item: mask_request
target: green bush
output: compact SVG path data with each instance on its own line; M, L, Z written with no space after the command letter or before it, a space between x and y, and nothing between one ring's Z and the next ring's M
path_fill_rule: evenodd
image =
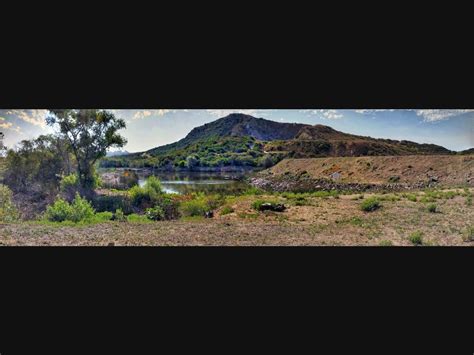
M437 205L435 204L429 204L427 207L428 212L432 213L436 213L437 211Z
M137 186L132 187L129 191L129 195L131 199L134 206L141 207L147 207L151 208L155 205L159 198L163 193L161 184L159 180L155 176L151 176L147 178L147 179L143 187Z
M114 219L117 221L122 222L126 221L126 218L122 209L116 209L115 213L114 214Z
M406 198L410 201L415 202L417 202L417 198L415 194L406 194Z
M207 211L208 213L209 209L208 204L204 198L197 198L187 201L183 201L180 206L180 210L183 216L187 217L200 216L204 216Z
M77 174L72 174L65 176L61 179L60 184L60 188L62 192L68 191L68 190L77 188L78 184L78 179Z
M422 232L418 231L414 231L409 237L409 241L414 245L423 245L423 241L422 234L423 236Z
M361 210L368 212L374 211L379 208L381 207L381 205L379 201L376 197L371 197L366 199L360 204L360 205Z
M152 223L152 221L148 219L145 215L141 215L133 213L127 216L127 221L131 223Z
M388 240L384 240L380 241L379 245L382 246L391 246L393 245L392 241Z
M463 241L472 242L474 241L474 226L470 226L466 229L465 234L463 238L465 240Z
M111 195L99 195L94 197L93 204L94 208L99 212L107 211L110 212L114 212L119 209L125 214L129 214L133 212L132 206L131 199L128 194L121 193L123 194Z
M472 206L472 194L468 194L466 198L466 201L465 202L467 206Z
M12 222L18 219L18 213L12 201L12 191L6 186L0 183L0 224L1 222L5 223Z
M145 216L149 219L154 221L158 221L166 219L165 218L165 213L162 207L158 206L154 206L156 207L146 209Z
M221 211L220 214L222 215L226 215L234 212L234 209L230 206L224 206Z
M83 198L77 193L76 196L71 204L59 197L52 205L48 206L45 215L46 219L53 222L58 222L69 221L77 223L79 222L91 220L95 217L95 211L91 205L87 200Z
M48 206L45 215L46 219L53 222L62 222L68 220L72 214L72 208L70 204L66 201L59 197L53 204Z

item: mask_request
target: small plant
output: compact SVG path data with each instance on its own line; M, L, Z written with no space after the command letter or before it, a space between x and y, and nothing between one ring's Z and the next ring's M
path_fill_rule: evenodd
M423 240L422 236L423 236L422 232L418 231L414 231L409 237L409 240L412 244L417 246L422 245L423 245Z
M468 194L466 198L465 202L467 206L472 206L472 194Z
M381 207L381 205L379 201L376 197L371 197L366 199L361 203L360 207L362 211L369 212L374 211Z
M234 209L230 206L224 206L221 211L220 214L222 215L226 215L234 212Z
M77 193L76 192L76 196L71 204L59 197L52 205L48 206L45 214L45 218L50 221L55 222L59 222L70 221L76 223L89 220L92 220L95 214L95 211L89 202Z
M394 183L399 182L400 178L400 176L390 176L388 180L389 183Z
M473 242L474 240L474 226L469 226L466 230L463 239L467 242Z
M389 246L393 246L393 245L392 241L388 240L382 240L381 242L380 240L379 246L383 246L385 247Z
M156 221L164 220L165 218L165 214L164 209L157 205L156 207L146 209L145 214L146 217L151 220Z
M409 201L416 202L417 202L417 198L415 194L407 194L406 197Z
M114 219L117 221L122 222L126 221L126 218L122 209L117 209L114 214Z
M185 217L204 216L209 210L208 206L204 198L197 198L195 199L181 202L180 208L181 214Z
M148 219L145 215L140 215L134 213L127 216L127 221L131 223L153 223L152 221Z
M6 186L0 183L0 221L5 223L12 222L18 219L18 213L12 201L12 191Z
M437 205L435 204L429 204L427 207L428 212L432 213L436 213L437 211Z

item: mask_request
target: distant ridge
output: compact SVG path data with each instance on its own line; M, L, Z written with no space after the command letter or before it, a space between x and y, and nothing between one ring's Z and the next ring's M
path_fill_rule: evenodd
M234 113L193 129L186 137L174 143L154 148L144 152L108 158L103 165L111 166L157 167L169 170L178 169L217 169L225 167L268 167L285 158L303 158L357 156L440 155L457 154L441 146L433 144L423 144L402 140L380 139L355 135L338 131L328 126L318 124L313 126L306 124L277 122L238 113Z

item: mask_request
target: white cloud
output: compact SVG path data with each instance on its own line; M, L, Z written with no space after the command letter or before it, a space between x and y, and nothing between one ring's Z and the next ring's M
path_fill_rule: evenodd
M16 117L28 123L44 128L46 127L46 123L45 118L46 118L47 110L37 109L34 109L30 110L9 110L5 113L9 115L13 115Z
M299 112L317 116L320 118L333 120L343 118L344 116L339 110L333 109L322 109L310 110L307 109L303 110L299 110Z
M154 110L139 110L133 115L133 119L141 119L152 116L163 116L172 110L164 109L156 109Z
M4 122L7 120L3 117L0 117L0 129L7 129L15 131L19 133L21 132L21 128L18 126L13 126L13 123L11 122Z
M460 109L462 110L454 109L424 109L420 110L415 110L417 116L423 117L423 120L427 122L433 122L443 120L462 115L468 113L474 112L474 110L470 109Z
M377 112L383 112L387 111L392 112L396 110L394 109L358 109L354 111L357 113L366 115L371 114L373 114Z
M240 109L242 110L236 109L209 109L207 110L206 110L209 114L218 118L224 117L230 114L235 113L240 113L254 116L257 115L260 110L250 109Z

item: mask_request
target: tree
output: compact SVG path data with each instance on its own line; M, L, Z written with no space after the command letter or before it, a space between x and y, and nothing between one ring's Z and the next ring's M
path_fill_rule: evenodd
M0 134L0 156L2 156L3 152L5 149L4 142L3 144L4 135L1 131Z
M15 192L39 192L43 193L57 190L62 176L70 172L72 163L69 157L68 147L63 138L52 135L43 135L33 140L24 140L18 144L18 148L8 150L5 160L4 182Z
M106 156L108 148L121 148L127 143L126 139L116 132L126 127L125 120L118 118L110 111L89 109L85 110L65 109L60 110L51 110L47 117L47 123L51 126L58 125L60 134L68 141L72 153L76 160L79 183L84 190L89 191L93 189L95 181L94 174L94 164L100 159Z

